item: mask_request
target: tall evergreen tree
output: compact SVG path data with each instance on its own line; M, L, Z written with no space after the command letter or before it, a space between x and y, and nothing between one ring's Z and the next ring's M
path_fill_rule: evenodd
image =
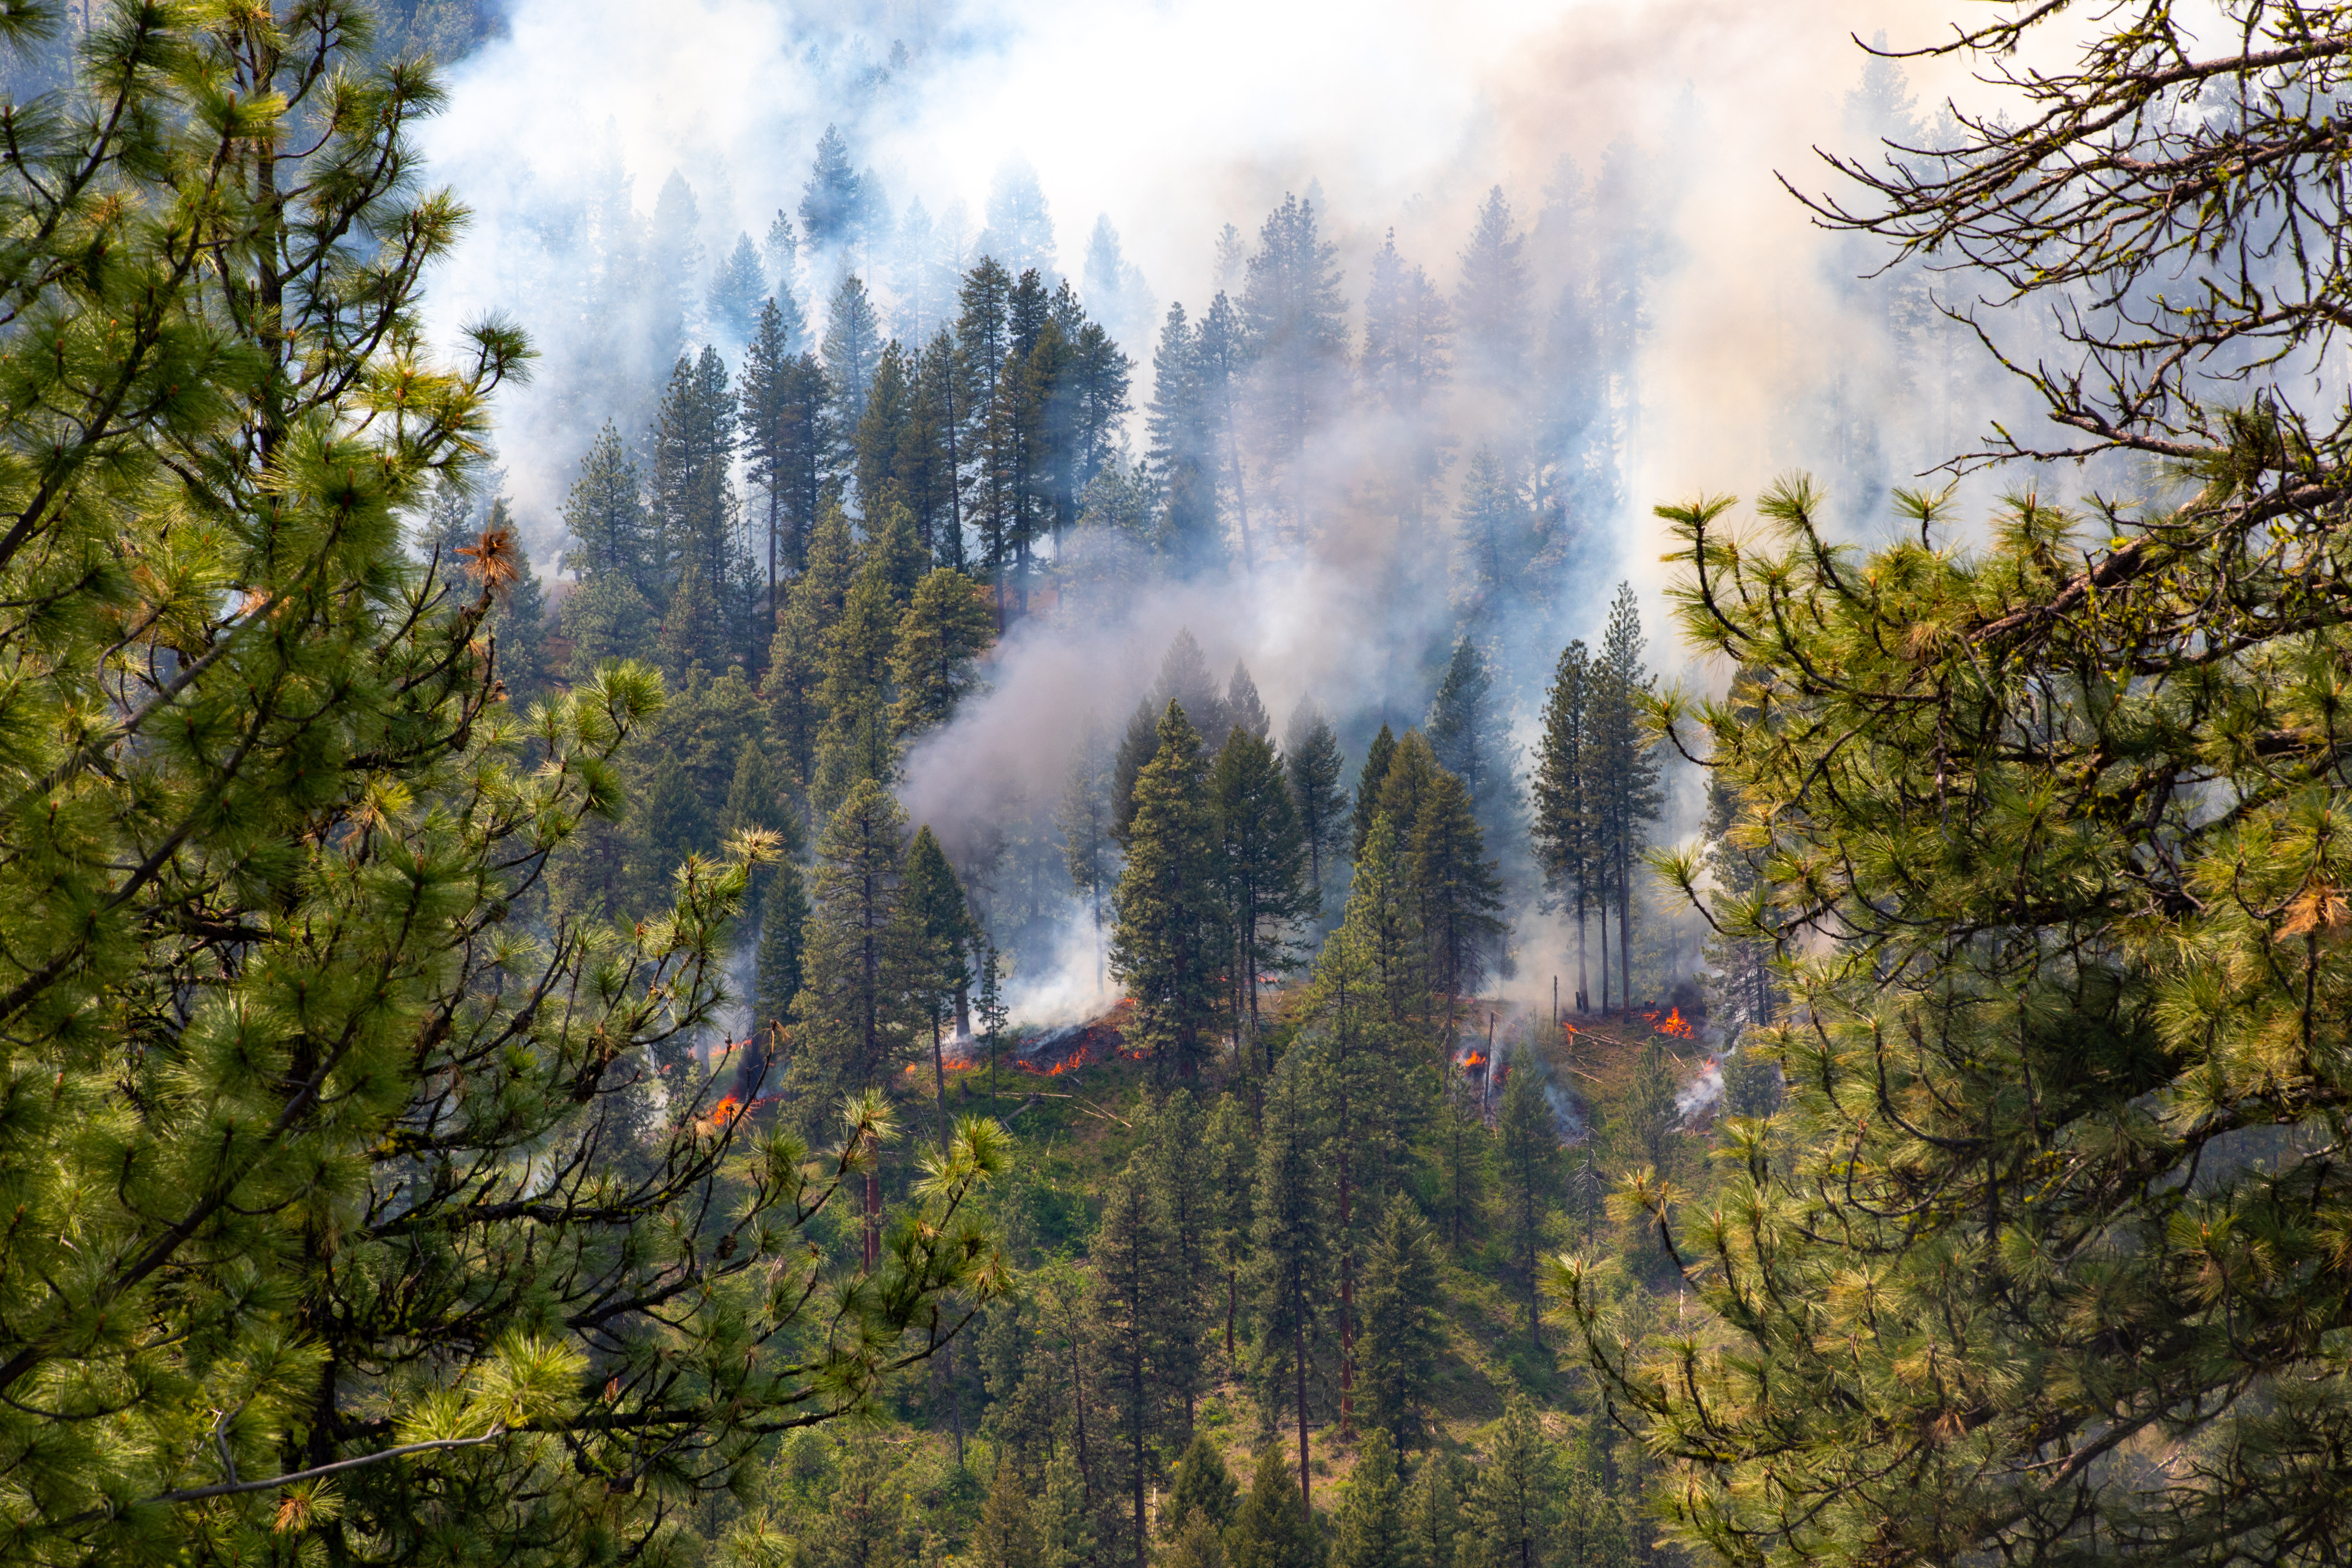
M852 467L859 506L870 527L879 520L887 506L904 502L897 482L900 470L902 445L907 441L914 415L915 367L911 358L895 338L883 345L875 364L864 411L851 437Z
M1213 564L1221 556L1217 505L1219 458L1213 447L1202 380L1200 346L1181 303L1171 303L1153 358L1153 394L1147 417L1148 458L1164 500L1160 531L1161 549L1181 570Z
M1213 1207L1210 1229L1214 1272L1222 1277L1223 1347L1229 1367L1238 1365L1237 1320L1239 1315L1241 1279L1252 1256L1254 1184L1257 1142L1256 1130L1239 1096L1221 1096L1208 1121L1206 1146Z
M1405 1512L1405 1497L1396 1446L1387 1432L1375 1428L1365 1436L1355 1465L1341 1490L1332 1556L1333 1568L1412 1568L1412 1542Z
M1496 1166L1502 1204L1502 1237L1517 1283L1524 1293L1528 1334L1541 1346L1538 1262L1547 1237L1552 1195L1560 1186L1560 1141L1548 1097L1542 1067L1532 1052L1522 1052L1510 1067L1496 1121Z
M835 416L838 441L849 446L851 452L865 417L883 349L878 314L861 279L853 273L844 275L828 304L821 353ZM835 464L846 467L838 457Z
M1383 436L1390 456L1382 469L1390 502L1408 536L1425 525L1427 510L1445 468L1450 442L1436 416L1436 398L1450 379L1452 322L1442 297L1421 266L1406 264L1397 251L1392 229L1372 260L1366 296L1364 338L1358 371L1369 403L1387 422Z
M1197 1397L1204 1391L1202 1321L1208 1300L1221 1205L1213 1187L1213 1160L1205 1138L1208 1121L1186 1089L1173 1090L1152 1119L1148 1150L1150 1179L1167 1212L1166 1280L1168 1310L1160 1363L1160 1380L1173 1402L1181 1406L1183 1433L1192 1434Z
M1253 339L1243 311L1222 290L1213 300L1198 329L1196 360L1202 428L1205 442L1217 453L1217 485L1229 502L1238 552L1245 573L1254 569L1255 551L1252 535L1248 475L1241 444L1253 363Z
M1217 756L1210 790L1219 841L1213 854L1214 873L1221 882L1222 908L1234 944L1236 1019L1246 1018L1251 1039L1257 1037L1259 990L1265 976L1281 973L1295 947L1289 931L1308 909L1304 888L1304 844L1278 760L1269 743L1246 727L1235 725ZM1134 853L1142 851L1140 812Z
M896 772L898 752L889 710L891 662L899 616L892 600L887 557L870 552L849 589L840 616L826 634L820 700L824 719L816 738L815 770L811 784L812 806L821 815L829 815L858 781L872 781L887 787Z
M1413 1542L1412 1559L1415 1568L1454 1568L1461 1531L1459 1495L1448 1456L1432 1450L1416 1468L1405 1496L1404 1511L1408 1533Z
M1368 749L1359 778L1353 804L1350 859L1360 858L1380 809L1380 795L1391 770L1397 743L1389 724L1384 723Z
M1217 1014L1217 980L1225 957L1224 914L1219 897L1218 822L1198 737L1179 704L1171 703L1158 728L1158 752L1138 776L1125 866L1119 880L1111 966L1138 1003L1129 1037L1185 1079L1195 1078L1210 1048Z
M1156 755L1159 748L1158 721L1164 706L1156 710L1150 696L1140 700L1124 730L1114 757L1111 782L1112 830L1115 840L1124 848L1131 833L1135 806L1135 785L1143 770Z
M1454 776L1439 769L1421 809L1411 847L1411 879L1419 911L1433 993L1447 1000L1450 1016L1453 999L1475 994L1507 927L1496 915L1501 907L1501 885L1492 862L1485 858L1483 836L1470 807L1466 790Z
M1170 1426L1166 1387L1160 1374L1180 1300L1168 1270L1169 1239L1163 1202L1143 1160L1132 1158L1111 1184L1089 1256L1101 1284L1103 1349L1110 1374L1107 1392L1132 1507L1128 1527L1135 1563L1143 1568L1148 1552L1148 1499L1157 1443Z
M1586 941L1588 915L1600 882L1595 803L1592 795L1594 674L1583 643L1577 639L1562 651L1547 700L1535 781L1535 810L1531 834L1548 887L1573 909L1577 937L1576 1008L1580 1012L1590 1008Z
M739 234L733 247L714 270L708 299L709 318L733 344L748 343L755 331L765 286L759 253L748 234Z
M1254 361L1250 421L1268 463L1270 509L1296 539L1305 541L1319 501L1314 491L1306 448L1322 422L1333 414L1344 394L1349 336L1335 245L1321 236L1313 205L1289 195L1261 227L1258 249L1248 258L1246 288L1241 302Z
M1528 302L1530 278L1525 256L1526 237L1517 231L1509 203L1499 186L1495 186L1480 208L1470 239L1461 254L1454 315L1459 326L1456 352L1466 384L1493 393L1512 415L1524 395L1528 346L1531 338ZM1519 446L1519 432L1507 427L1503 433L1507 448Z
M1470 1550L1456 1555L1469 1559L1465 1568L1544 1568L1551 1551L1559 1479L1558 1450L1547 1436L1533 1406L1522 1393L1509 1398L1485 1465L1480 1467L1465 1500L1464 1541Z
M617 757L660 702L649 671L616 665L546 705L527 731L499 702L483 628L520 563L489 529L467 547L473 593L455 596L412 556L403 526L436 470L478 461L490 391L530 353L511 328L474 327L451 369L424 344L422 279L449 258L466 213L421 180L413 125L442 98L428 63L369 57L371 10L329 5L307 12L127 10L77 30L74 70L51 98L13 97L0 198L13 216L0 280L16 329L0 412L10 529L0 547L0 618L10 652L0 1079L11 1086L0 1149L0 1450L7 1454L6 1554L22 1562L572 1562L657 1550L669 1506L748 1462L772 1424L863 1405L947 1289L990 1290L984 1239L950 1215L996 1155L971 1139L867 1295L809 1279L811 1315L846 1331L829 1343L764 1282L803 1265L803 1223L839 1177L842 1157L754 1163L688 1074L663 1104L642 1087L716 1016L721 953L763 844L688 868L657 919L618 928L541 903L546 879L622 802ZM740 1195L684 1262L676 1216L708 1209L715 1184ZM659 1301L664 1322L615 1305ZM41 23L14 16L11 47Z
M658 552L645 510L640 476L615 428L608 420L582 458L580 474L567 496L562 514L572 546L559 558L558 570L570 572L583 584L603 576L622 579L643 595L657 584L653 567Z
M909 950L908 924L899 918L908 842L904 812L877 781L857 781L828 820L818 847L803 957L803 986L791 1011L799 1021L787 1083L803 1115L816 1114L841 1094L894 1087L918 1017L910 1005L918 954Z
M1466 636L1457 640L1446 672L1433 700L1426 725L1426 737L1439 764L1460 779L1472 802L1486 816L1509 793L1508 767L1499 725L1492 707L1492 677L1486 654Z
M906 856L899 908L908 963L909 997L918 1024L928 1033L932 1062L940 1147L944 1151L951 1145L943 1051L944 1029L953 1021L956 999L966 992L971 979L971 957L982 939L980 928L971 912L962 885L928 824L917 832Z
M1267 1082L1252 1196L1252 1230L1249 1285L1258 1363L1255 1371L1269 1415L1277 1424L1286 1405L1295 1420L1298 1492L1295 1503L1303 1525L1312 1528L1308 1386L1327 1329L1326 1297L1334 1270L1332 1194L1322 1154L1326 1098L1313 1053L1295 1048L1282 1058Z
M1226 1558L1232 1568L1316 1568L1320 1557L1315 1521L1290 1481L1280 1444L1270 1444L1259 1451L1254 1464L1250 1484L1225 1534Z
M893 477L899 496L913 515L926 550L935 563L961 572L965 564L961 499L962 427L967 417L963 383L951 334L944 327L924 346L916 366L908 426L898 448Z
M1329 721L1311 698L1300 701L1286 729L1283 744L1285 770L1307 860L1307 878L1317 915L1320 916L1327 870L1336 869L1342 847L1349 837L1349 801L1342 786L1345 763Z
M1595 689L1591 710L1591 797L1597 830L1595 847L1602 875L1617 903L1621 1003L1632 1006L1631 958L1633 881L1648 840L1648 830L1663 806L1659 763L1643 731L1640 708L1654 682L1641 661L1643 644L1637 604L1629 584L1619 585L1594 672Z
M977 584L952 568L935 567L919 579L895 630L890 658L890 675L897 695L888 710L892 740L902 742L949 722L964 698L982 689L978 666L992 643L992 626Z
M1115 847L1109 795L1110 761L1099 726L1091 720L1072 751L1055 821L1064 838L1066 862L1075 891L1087 906L1095 930L1098 956L1097 979L1099 989L1108 955L1105 942L1107 896L1113 884Z
M1363 1250L1359 1381L1368 1426L1391 1435L1400 1445L1420 1440L1425 1434L1423 1408L1443 1346L1443 1328L1438 1310L1440 1282L1436 1241L1412 1197L1400 1191L1388 1199Z
M860 182L850 157L847 143L835 126L829 124L819 141L799 208L802 234L807 245L820 250L835 248L849 240L860 201Z

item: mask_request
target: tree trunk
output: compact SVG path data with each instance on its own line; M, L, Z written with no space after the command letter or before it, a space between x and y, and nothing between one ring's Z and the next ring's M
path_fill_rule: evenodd
M1304 1339L1304 1291L1294 1290L1294 1364L1302 1510L1302 1517L1307 1529L1312 1531L1311 1488Z
M1621 858L1619 882L1621 992L1626 1008L1630 1012L1633 1007L1630 979L1630 864Z

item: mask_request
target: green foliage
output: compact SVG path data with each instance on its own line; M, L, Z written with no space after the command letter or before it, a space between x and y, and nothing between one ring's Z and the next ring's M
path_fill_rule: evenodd
M1543 1568L1552 1561L1560 1489L1559 1452L1544 1432L1537 1414L1524 1395L1512 1395L1485 1464L1480 1467L1465 1500L1465 1528L1455 1556L1459 1568Z
M1423 1407L1443 1339L1438 1313L1439 1260L1435 1237L1417 1205L1402 1192L1388 1199L1364 1247L1360 1294L1361 1327L1357 1356L1365 1422L1373 1429L1390 1434L1399 1445L1420 1440L1426 1434Z
M1395 1446L1386 1432L1375 1428L1365 1436L1355 1466L1341 1489L1331 1560L1332 1568L1409 1568L1412 1544L1405 1511L1405 1495Z
M1272 1444L1259 1450L1254 1464L1251 1483L1223 1534L1224 1556L1233 1568L1318 1568L1322 1559L1321 1542L1298 1484L1299 1477L1288 1468L1281 1444Z
M1225 956L1223 911L1218 884L1217 821L1198 737L1181 707L1171 702L1157 729L1158 752L1137 778L1135 813L1118 893L1111 966L1138 1001L1130 1038L1189 1079L1199 1075L1217 1010L1217 984Z
M1338 872L1340 847L1349 838L1348 800L1342 787L1345 763L1330 722L1311 700L1303 701L1294 712L1283 742L1286 774L1307 859L1307 880L1318 917L1321 914L1327 876Z

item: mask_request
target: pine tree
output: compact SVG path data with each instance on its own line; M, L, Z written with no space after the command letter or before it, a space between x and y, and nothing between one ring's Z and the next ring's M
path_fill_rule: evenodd
M1395 1445L1387 1432L1377 1428L1366 1435L1354 1467L1342 1488L1331 1561L1334 1568L1411 1568L1412 1544L1405 1511L1405 1497Z
M714 273L708 300L709 316L733 343L748 343L756 329L761 300L766 291L759 253L748 234L739 234L734 245Z
M820 814L830 814L857 783L871 781L887 786L896 771L897 756L888 706L891 662L898 617L892 602L887 559L877 552L862 564L844 603L840 617L825 634L824 672L820 697L824 721L816 740L815 771L810 786L813 807Z
M1026 1482L1010 1455L1000 1452L982 1506L979 1525L971 1542L972 1557L979 1568L1041 1568L1043 1544Z
M962 427L966 417L963 382L951 333L943 327L923 349L916 367L908 424L898 446L893 477L898 492L913 515L925 547L936 563L961 572L965 565L961 484Z
M1216 454L1217 488L1229 498L1241 562L1245 573L1254 569L1255 553L1250 521L1247 474L1240 442L1252 364L1252 339L1241 310L1221 290L1199 326L1195 361L1199 384L1199 416L1203 443Z
M793 1005L803 985L803 938L810 908L805 883L797 866L787 860L772 868L761 901L760 942L755 959L756 1028L768 1029L793 1023ZM768 1090L776 1090L775 1069L770 1068Z
M1437 1130L1438 1172L1447 1244L1458 1259L1474 1234L1482 1209L1492 1139L1484 1116L1482 1087L1464 1070L1452 1073L1441 1097Z
M11 522L0 556L10 668L0 1071L11 1089L0 1173L13 1223L0 1238L0 1445L9 1458L8 1556L29 1562L573 1562L635 1551L664 1529L667 1502L749 1461L772 1423L863 1405L942 1292L990 1289L984 1238L950 1215L1000 1153L969 1140L868 1297L811 1279L813 1314L846 1331L807 1337L797 1302L768 1298L759 1325L803 1351L747 1356L739 1300L805 1254L801 1223L837 1181L841 1160L794 1148L770 1184L746 1181L743 1142L687 1077L663 1104L640 1087L719 1005L725 936L767 843L688 868L658 917L630 927L536 912L541 883L624 805L619 756L660 703L650 671L618 665L546 703L528 729L499 701L484 627L520 565L493 530L469 544L470 595L434 583L403 535L435 472L480 462L489 392L530 353L511 328L471 328L452 370L424 343L422 278L449 258L465 211L421 181L413 124L442 97L428 64L368 58L369 13L331 5L310 13L126 11L79 31L72 77L47 100L14 99L5 285L16 335L0 416ZM676 1215L709 1213L713 1188L735 1192L680 1289ZM609 1309L661 1299L666 1322Z
M1182 1408L1182 1433L1192 1434L1196 1401L1203 1388L1201 1330L1221 1209L1218 1194L1213 1190L1213 1159L1205 1139L1207 1121L1186 1089L1174 1089L1151 1121L1148 1151L1150 1179L1167 1213L1165 1283L1168 1309L1160 1351L1159 1379L1169 1397Z
M908 925L899 919L908 838L903 811L875 780L858 781L832 815L818 847L803 955L803 984L791 1009L798 1023L787 1086L805 1116L817 1114L841 1094L893 1087L910 1044L909 1034L918 1018L909 1005L918 955L909 951Z
M1258 1363L1254 1369L1269 1418L1276 1424L1286 1404L1296 1421L1298 1494L1294 1503L1303 1528L1312 1529L1307 1385L1326 1330L1325 1295L1334 1265L1332 1196L1321 1157L1327 1096L1311 1053L1296 1048L1283 1056L1267 1082L1253 1190L1249 1289Z
M1465 1568L1543 1568L1550 1554L1559 1484L1559 1457L1525 1394L1511 1395L1485 1464L1479 1468L1465 1500L1464 1540L1469 1550L1456 1553Z
M1153 390L1147 422L1149 460L1164 499L1160 532L1161 550L1181 571L1214 564L1222 555L1217 517L1218 463L1205 410L1199 343L1181 304L1171 303L1153 359Z
M1204 752L1213 755L1221 749L1233 721L1200 645L1188 627L1180 629L1165 654L1150 699L1155 720L1171 701L1181 706L1201 737Z
M1095 1511L1087 1496L1087 1480L1076 1453L1062 1447L1048 1458L1039 1509L1040 1568L1085 1568L1094 1561L1097 1536L1093 1520Z
M1510 1068L1496 1120L1496 1168L1501 1201L1502 1238L1511 1270L1524 1293L1528 1331L1537 1346L1541 1347L1538 1268L1538 1258L1547 1237L1552 1195L1560 1185L1560 1142L1538 1059L1525 1051Z
M1424 812L1443 770L1436 761L1433 752L1419 730L1409 730L1395 744L1375 798L1375 816L1388 817L1408 867Z
M1582 641L1570 642L1561 654L1548 696L1535 780L1535 809L1532 836L1548 887L1566 899L1575 912L1578 969L1574 1005L1580 1012L1590 1010L1586 942L1587 917L1599 884L1594 798L1592 794L1594 676Z
M908 1517L907 1480L880 1434L860 1433L842 1442L832 1487L823 1507L815 1510L795 1557L810 1568L887 1568L904 1560L913 1522Z
M1465 467L1457 510L1453 569L1454 601L1465 621L1490 636L1501 630L1511 604L1524 590L1527 572L1537 547L1536 527L1520 491L1490 446L1480 445Z
M1283 743L1286 774L1307 859L1307 876L1317 916L1321 912L1327 868L1336 868L1341 845L1349 840L1349 803L1342 786L1345 763L1331 725L1312 698L1302 700L1292 715Z
M1663 807L1659 764L1642 729L1640 708L1653 683L1641 660L1643 643L1636 601L1629 584L1619 585L1596 668L1591 714L1591 796L1597 830L1595 847L1602 875L1617 903L1621 1003L1632 1006L1630 952L1634 875L1647 844L1648 828Z
M1475 643L1466 637L1458 639L1446 672L1433 700L1426 726L1426 738L1440 765L1461 780L1474 806L1488 820L1508 794L1509 779L1491 698L1493 682L1486 658Z
M1401 1191L1389 1198L1363 1252L1362 1284L1359 1295L1362 1328L1359 1342L1360 1384L1367 1424L1403 1445L1424 1437L1423 1410L1444 1342L1438 1309L1440 1283L1435 1239L1412 1198Z
M1149 696L1139 700L1123 731L1114 759L1111 784L1112 830L1114 838L1123 849L1129 840L1135 810L1135 786L1143 771L1157 754L1159 744L1158 722L1164 707L1156 710Z
M1484 838L1470 807L1466 790L1453 774L1438 770L1421 808L1412 840L1410 871L1434 994L1446 1001L1450 1015L1455 998L1474 994L1483 982L1492 953L1507 929L1496 912L1501 908L1501 885L1492 862L1484 858Z
M1254 1464L1250 1487L1236 1509L1224 1537L1225 1556L1232 1568L1317 1568L1320 1555L1315 1525L1287 1472L1280 1444L1270 1444L1260 1450Z
M580 584L564 601L561 615L562 632L573 649L568 675L575 686L593 680L601 668L622 660L652 659L658 617L633 583L619 574L602 574Z
M805 570L789 585L782 624L772 646L762 689L769 709L769 734L781 762L804 788L814 782L820 737L828 718L823 693L829 648L857 568L846 519L836 503L824 507L811 540Z
M740 555L736 500L728 472L736 446L739 403L723 362L708 345L696 360L678 358L664 393L651 437L647 496L650 526L659 544L656 568L664 589L675 586L690 566L722 615L745 573Z
M1065 860L1075 890L1088 909L1098 947L1097 988L1101 985L1108 952L1103 946L1106 921L1106 895L1113 884L1115 849L1108 795L1109 763L1098 726L1090 719L1084 734L1073 747L1055 821L1064 838Z
M1360 859L1380 808L1380 797L1392 763L1397 742L1389 725L1384 723L1369 747L1355 793L1352 821L1353 834L1349 859Z
M835 125L828 125L818 143L799 208L802 233L808 246L823 250L837 247L848 241L860 200L859 178L851 162L846 142Z
M781 615L781 582L804 563L810 532L815 522L825 454L833 439L828 421L827 389L814 358L797 346L806 331L799 308L787 289L762 303L743 361L740 419L749 477L761 492L772 637Z
M1211 1047L1217 1012L1217 977L1225 957L1224 914L1219 899L1218 822L1198 737L1180 706L1171 702L1158 728L1158 752L1138 776L1126 863L1118 885L1111 959L1113 971L1138 1002L1129 1038L1187 1080L1195 1077Z
M1250 419L1269 465L1271 510L1298 541L1307 539L1317 505L1306 460L1307 443L1344 395L1349 337L1335 245L1321 237L1313 203L1287 195L1261 228L1258 249L1249 258L1242 312L1247 322L1254 366Z
M1288 931L1308 908L1303 886L1304 844L1274 748L1247 726L1236 724L1217 755L1210 791L1219 840L1213 857L1220 885L1222 911L1235 945L1236 1019L1246 1017L1251 1039L1258 1037L1258 993L1265 977L1281 973L1295 947ZM1135 853L1143 852L1139 823Z
M821 355L834 407L839 442L853 444L864 422L883 349L878 316L862 280L855 273L845 275L828 304Z
M874 367L863 413L850 437L856 488L861 510L871 529L889 505L904 503L897 484L904 445L914 416L915 365L895 338L883 345Z
M1245 731L1259 740L1271 742L1272 723L1255 682L1244 664L1237 659L1227 687L1223 707L1234 731Z
M971 956L981 942L981 931L971 912L961 883L928 824L917 831L906 857L898 913L904 931L899 935L908 965L908 993L917 1024L928 1033L933 1068L940 1146L944 1152L950 1145L942 1037L959 999L971 980Z
M1391 457L1384 466L1389 502L1409 535L1422 527L1447 462L1450 440L1435 418L1434 400L1450 379L1451 321L1443 299L1420 265L1408 266L1397 253L1392 229L1372 261L1366 296L1364 342L1358 370L1369 403L1387 422L1384 437Z
M934 567L920 579L898 621L892 642L889 676L898 695L888 710L891 739L902 743L949 722L965 698L980 689L979 664L992 644L992 626L978 585L952 568Z
M1169 1238L1164 1207L1143 1161L1132 1158L1109 1188L1089 1257L1101 1284L1102 1351L1108 1364L1108 1392L1121 1467L1126 1470L1132 1507L1129 1528L1135 1563L1143 1568L1148 1548L1147 1500L1157 1442L1170 1427L1167 1392L1160 1374L1173 1320L1181 1305L1167 1268Z
M569 571L583 584L607 576L625 581L642 595L654 585L653 564L657 552L644 509L639 474L613 425L607 421L582 458L580 475L569 493L562 512L571 544L558 561L558 571Z
M1220 1097L1207 1128L1208 1189L1213 1200L1210 1225L1213 1267L1222 1279L1223 1345L1228 1366L1238 1366L1237 1322L1242 1276L1250 1262L1254 1227L1253 1211L1256 1131L1238 1096Z
M1411 1557L1413 1568L1453 1568L1462 1528L1457 1489L1452 1475L1448 1456L1433 1450L1427 1454L1414 1473L1404 1501L1407 1531L1414 1545Z
M1510 205L1499 186L1495 186L1481 207L1468 243L1461 254L1454 315L1460 327L1456 350L1466 384L1496 394L1507 409L1519 403L1525 395L1527 346L1529 341L1528 268L1524 255L1526 237L1517 231Z
M1178 1539L1195 1520L1204 1521L1218 1531L1225 1528L1239 1506L1239 1491L1214 1441L1203 1433L1192 1436L1177 1464L1162 1515L1165 1532L1171 1540Z

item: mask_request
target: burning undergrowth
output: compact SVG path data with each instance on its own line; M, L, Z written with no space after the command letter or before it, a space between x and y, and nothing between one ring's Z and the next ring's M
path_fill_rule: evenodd
M1136 1010L1131 999L1122 999L1102 1015L1077 1022L1041 1028L1012 1030L1001 1045L997 1061L1000 1067L1042 1077L1064 1076L1097 1064L1118 1059L1139 1060L1143 1054L1129 1047L1126 1037ZM945 1044L941 1056L950 1072L987 1068L990 1059L987 1042L982 1037L966 1036Z

